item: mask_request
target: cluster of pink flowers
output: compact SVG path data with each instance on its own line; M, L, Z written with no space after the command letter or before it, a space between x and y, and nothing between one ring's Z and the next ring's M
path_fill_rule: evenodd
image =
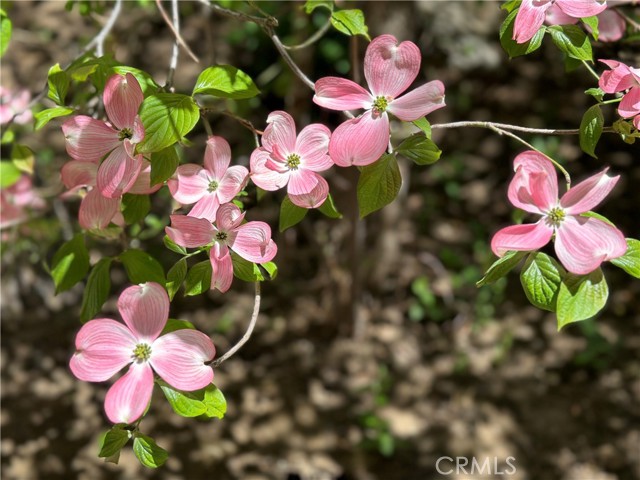
M22 174L16 183L6 188L0 189L0 229L5 228L23 222L29 217L28 212L28 208L36 209L43 208L45 204L43 200L34 190L31 176L26 174Z
M21 124L25 124L30 123L33 119L33 115L30 109L27 108L31 99L31 95L28 90L22 90L14 92L4 87L0 86L0 125L4 125L8 123L13 119L14 123Z
M508 251L533 251L542 248L554 237L555 251L560 261L569 272L580 275L589 273L599 267L602 262L622 256L628 248L623 234L615 227L597 218L581 216L599 204L610 193L620 177L608 177L606 169L571 188L559 200L557 176L553 164L541 153L534 151L526 151L517 156L514 161L514 168L516 173L509 186L508 198L514 206L528 212L543 216L537 223L509 226L497 232L492 239L491 246L494 253L501 257Z
M626 91L618 107L618 112L621 117L626 118L633 118L633 123L636 129L640 129L640 68L636 68L630 67L624 63L613 60L599 60L611 69L602 73L599 82L599 87L606 93L616 93Z

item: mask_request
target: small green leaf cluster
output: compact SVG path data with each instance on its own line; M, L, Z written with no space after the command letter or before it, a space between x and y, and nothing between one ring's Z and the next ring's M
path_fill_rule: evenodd
M331 25L337 30L342 33L349 36L360 35L364 36L367 40L371 41L365 19L364 14L361 9L352 9L340 10L336 8L334 0L307 0L303 7L308 15L318 8L329 10L331 15L330 18Z

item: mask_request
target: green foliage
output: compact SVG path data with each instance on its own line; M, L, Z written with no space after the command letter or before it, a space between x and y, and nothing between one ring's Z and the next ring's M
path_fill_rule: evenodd
M308 212L308 209L300 207L292 203L288 195L283 198L280 210L279 225L279 231L282 232L298 223L304 219Z
M18 144L14 144L11 153L11 159L13 164L16 168L22 172L29 174L33 174L34 167L35 161L35 155L33 151L28 147L24 145Z
M68 290L85 277L90 267L89 259L89 255L85 245L83 234L77 234L74 238L63 244L55 254L52 260L51 273L56 289L56 294Z
M195 326L190 322L185 320L181 320L169 318L167 322L160 335L163 335L177 330L186 329L190 329L194 330Z
M593 317L605 306L609 292L607 283L600 268L599 268L587 275L577 275L569 273L563 278L557 298L557 311L558 331L568 324L584 320Z
M395 155L391 154L385 154L378 160L372 164L362 167L360 176L357 187L357 194L360 218L363 218L369 214L380 209L393 201L399 192L402 182L400 172Z
M172 145L160 151L151 154L151 171L150 180L151 186L163 183L171 177L175 173L180 161L175 146Z
M169 237L165 235L163 238L163 241L166 247L170 250L174 252L179 254L186 255L187 251L185 247L179 245L172 241Z
M117 456L122 448L125 446L131 437L131 432L123 428L121 424L118 424L113 426L110 430L105 433L100 442L98 457L107 458ZM116 461L113 463L117 463L117 459Z
M599 31L598 27L599 21L597 16L593 16L589 17L586 17L581 19L584 24L590 27L592 36L597 42L599 35Z
M150 199L148 195L127 194L129 193L123 195L121 204L123 217L127 225L133 224L143 220L149 212L151 204L150 203Z
M507 251L505 255L494 262L485 273L481 280L476 283L476 287L492 284L510 272L522 259L527 253L522 251Z
M119 257L125 268L129 280L134 284L139 284L149 282L155 282L161 285L165 285L165 277L163 267L154 257L143 251L136 249L130 249L122 253Z
M593 96L598 102L602 101L605 94L603 90L598 87L599 88L590 88L584 91L585 94Z
M566 273L556 260L541 252L532 252L528 257L520 276L521 283L528 299L535 306L542 309L554 312L556 311L556 303L562 279Z
M411 122L411 123L417 127L423 132L426 137L430 139L432 135L432 131L431 126L428 120L424 117L423 117Z
M418 165L427 165L435 163L440 157L442 152L432 140L423 134L419 133L406 138L397 148L396 152L411 160Z
M327 198L323 204L318 208L319 211L329 218L338 219L342 218L342 214L338 211L335 205L330 193Z
M334 8L334 0L307 0L304 5L305 12L308 14L312 13L315 9L320 7L325 8L332 12Z
M250 76L235 67L228 65L215 65L204 70L198 77L193 91L193 95L200 94L205 94L223 98L238 99L245 99L257 96L260 92L253 81Z
M10 187L16 183L20 179L21 173L19 168L11 161L4 161L4 160L0 162L0 188L6 188Z
M11 38L12 32L12 23L4 10L0 8L0 58L4 55L8 47Z
M581 149L586 153L595 158L597 158L595 152L595 148L599 140L602 133L604 122L604 118L601 109L599 105L594 105L586 111L582 118L579 131L579 141Z
M83 323L94 317L101 309L108 297L111 289L110 270L112 258L107 257L98 261L91 270L84 290L80 317L80 321Z
M244 259L232 251L231 255L232 259L234 276L243 281L250 282L272 280L276 277L278 272L277 265L273 262L267 262L263 264L256 264Z
M35 129L36 131L40 129L46 125L50 121L55 118L66 116L74 112L74 110L70 108L57 106L52 108L46 109L34 114L35 120Z
M186 277L188 268L186 258L182 258L171 267L167 274L167 278L166 287L170 300L172 300L182 284Z
M139 114L145 129L145 138L138 146L138 153L149 153L158 152L181 140L184 136L192 130L199 118L199 109L191 97L186 95L165 93L148 96L143 102L140 108Z
M157 445L152 438L139 433L134 434L133 450L135 455L143 466L151 468L156 468L163 465L166 461L168 457L167 451Z
M640 240L628 238L626 240L628 248L625 254L622 256L611 260L611 263L622 269L630 275L636 278L640 278Z
M65 71L61 69L59 64L56 64L50 68L48 74L48 98L49 98L59 105L64 105L66 96L69 88L70 82L69 76Z
M569 57L578 60L592 60L592 48L587 35L581 28L575 25L557 25L546 27L551 35L554 42L559 49Z
M185 296L193 296L198 295L209 290L211 286L212 268L210 260L205 260L194 265L188 272L185 283Z
M211 384L204 388L196 391L188 392L179 391L162 381L158 381L165 396L169 402L175 413L184 417L197 417L203 415L210 418L214 417L219 419L223 418L226 412L227 408L225 397L215 385Z
M500 42L503 48L508 54L510 58L525 55L534 52L541 46L545 31L544 27L539 30L529 41L521 44L517 43L513 38L513 32L515 20L518 11L517 9L510 12L500 27Z
M368 28L366 24L363 12L358 9L352 9L350 10L345 10L335 11L332 13L331 20L332 25L340 32L350 36L357 35L362 35L370 41L371 39L368 33Z

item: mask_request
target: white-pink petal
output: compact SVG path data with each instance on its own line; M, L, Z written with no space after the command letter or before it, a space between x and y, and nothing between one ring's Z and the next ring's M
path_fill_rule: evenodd
M580 18L584 18L597 15L604 11L607 7L606 0L556 0L557 6L565 13L573 17Z
M216 194L206 194L199 200L198 200L188 213L187 216L207 220L207 223L211 224L215 219L217 211L220 205L220 202Z
M73 374L79 379L85 381L99 382L109 379L133 360L132 354L136 344L136 339L128 328L123 324L111 319L102 318L89 321L83 325L76 337L75 343L76 351L70 361L70 368Z
M233 166L228 168L220 180L216 191L215 191L221 203L227 203L234 199L237 194L243 189L247 181L249 173L245 166Z
M263 147L259 147L253 151L250 158L251 178L254 184L263 189L269 191L274 191L283 187L288 183L289 173L281 173L266 166L270 159L271 153Z
M630 67L623 63L615 60L598 60L608 66L611 70L604 71L600 77L599 86L605 93L614 93L623 91L635 85L638 85L638 82L632 73Z
M353 165L364 166L373 163L383 155L388 145L390 134L388 114L384 113L379 116L374 115L370 110L359 117L345 121L333 132L329 146L329 154L334 163L339 166L345 167Z
M98 169L97 178L97 187L105 197L115 198L119 197L128 192L136 181L142 167L142 156L140 155L133 158L128 155L123 145L121 145L113 150L102 163Z
M110 421L114 423L123 423L130 424L142 416L150 402L154 383L153 372L150 366L146 361L141 363L133 363L126 374L116 381L108 391L105 400L105 411Z
M218 229L226 232L230 232L236 229L241 224L244 219L245 214L235 205L231 203L228 203L221 206L218 210L216 217L216 225Z
M301 158L300 168L308 169L316 172L323 171L331 167L333 163L331 159L328 155L328 151L331 134L330 130L325 126L321 124L311 124L304 128L297 137L296 146L296 152Z
M517 156L514 160L514 168L516 173L509 186L508 197L513 205L528 212L535 213L543 213L556 205L558 198L557 176L554 166L544 155L534 151L525 151Z
M211 289L217 289L222 293L226 292L230 288L233 278L233 265L229 249L225 246L217 243L210 249L210 260L212 268Z
M630 89L628 93L625 94L620 103L618 107L618 112L621 117L626 118L630 118L640 114L640 86L637 86Z
M110 198L104 197L98 189L94 188L82 199L78 213L80 226L84 229L90 230L95 229L102 229L108 226L109 224L119 212L121 199L119 198Z
M427 83L417 88L394 100L389 105L387 110L403 121L414 121L424 116L433 111L445 106L445 88L443 82L436 80Z
M608 168L605 168L603 171L590 177L568 190L561 199L560 204L567 214L580 214L591 210L601 202L611 191L619 180L620 176L610 177L607 174Z
M215 348L210 338L203 333L195 330L184 329L168 333L158 338L152 345L150 361L151 365L157 374L170 385L178 390L191 391L206 387L213 381L213 369L204 363L212 360L215 354Z
M156 282L148 282L143 284L131 286L124 290L120 296L118 302L118 309L123 319L138 341L153 342L159 335L168 320L169 308L170 303L166 290Z
M267 126L262 137L262 146L267 150L271 152L273 145L277 145L288 154L294 152L296 141L296 129L294 120L287 112L281 111L275 111L270 113L267 119Z
M106 112L109 119L114 126L120 130L126 128L133 130L134 122L139 108L144 99L144 95L137 80L130 72L124 76L116 74L110 77L106 83L103 98Z
M133 194L144 195L156 192L158 190L162 187L162 184L151 186L151 167L150 163L146 160L142 160L141 169L135 181L128 191L127 193Z
M409 41L404 41L398 45L397 39L391 35L382 35L375 38L367 48L364 61L364 72L367 83L374 97L383 96L395 98L407 89L416 78L420 69L421 57L419 48L413 43Z
M212 136L208 138L205 152L204 163L204 167L211 172L213 179L220 180L226 172L231 160L231 150L229 144L224 138L217 136Z
M334 110L370 109L374 99L368 91L361 86L350 80L338 77L324 77L316 81L315 86L315 93L313 100L317 105Z
M506 252L511 250L520 251L532 251L537 250L548 243L553 233L553 228L547 225L542 218L537 224L529 224L515 225L504 228L497 232L493 237L491 243L492 250L497 256L502 257Z
M77 160L90 162L99 160L120 144L118 132L104 122L87 116L75 116L63 123L62 128L66 142L66 150L71 157Z
M317 208L323 204L327 197L329 192L329 188L325 179L318 174L309 170L300 170L292 172L288 186L288 194L291 200L294 204L303 208Z
M523 0L516 15L513 32L513 39L518 43L524 43L530 40L542 26L545 20L546 12L554 3L550 0Z
M569 215L556 230L555 250L558 257L565 268L572 273L580 275L587 274L599 267L602 262L624 255L627 249L627 245L623 234L615 227L597 219L573 216Z
M166 227L165 230L170 239L177 244L187 248L195 248L209 244L213 241L215 230L209 220L195 217L180 215L170 215L171 227Z
M210 181L208 172L200 166L195 164L185 164L177 168L174 180L168 182L169 188L172 195L177 201L183 204L191 204L196 202L201 198L208 193L208 189Z
M95 186L98 167L97 163L73 160L64 164L61 170L61 179L65 186L70 189L87 186Z
M249 261L257 263L263 263L271 261L277 253L277 247L271 238L271 230L268 224L258 221L252 221L240 226L236 230L236 235L233 243L229 245L239 256Z

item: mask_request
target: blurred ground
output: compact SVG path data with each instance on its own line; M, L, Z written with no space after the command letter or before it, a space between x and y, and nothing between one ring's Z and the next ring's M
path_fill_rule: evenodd
M225 394L230 408L225 420L204 422L175 416L159 394L141 427L172 453L166 466L156 471L143 470L127 447L117 467L97 459L97 436L109 426L101 411L106 385L81 383L72 377L66 364L72 352L82 290L79 286L54 298L52 282L40 266L62 240L45 218L21 228L2 254L2 475L8 479L323 479L390 479L473 478L462 474L439 476L434 467L439 456L495 459L504 471L507 457L515 457L515 479L622 480L640 478L640 285L611 265L603 266L612 294L605 310L594 320L556 332L554 316L530 307L515 275L479 291L474 284L493 259L487 244L493 232L511 221L506 195L512 160L521 146L485 130L452 130L433 134L445 154L435 166L419 168L402 163L405 186L397 202L352 228L354 171L333 171L328 178L336 201L346 218L336 222L311 213L301 225L278 235L280 274L276 281L265 285L263 311L251 342L216 372L216 382ZM591 100L581 93L593 85L584 70L566 73L550 41L534 56L509 61L496 39L502 14L495 2L361 2L372 36L388 32L417 43L424 55L422 80L442 79L447 88L447 107L430 116L432 124L457 120L490 120L536 127L576 128ZM198 66L182 54L176 78L177 91L189 91L199 71L213 62L231 63L256 77L264 100L237 108L260 129L269 111L284 107L303 123L341 120L314 106L304 86L290 76L267 37L252 27L213 16L196 3L181 2L184 37L202 61ZM99 28L95 19L64 10L64 2L2 2L14 23L14 39L2 63L2 85L41 90L51 64L67 65ZM638 237L639 149L608 135L598 148L599 161L581 154L576 138L529 138L536 146L545 146L566 164L577 181L607 165L624 176L600 212L614 220L627 236ZM161 85L166 77L172 38L153 4L127 2L107 48L119 61L149 71ZM253 300L249 289L237 282L231 292L179 300L172 305L172 316L189 320L212 335L219 352L225 352L244 332ZM67 160L58 122L35 134L24 132L22 140L38 152L37 182L43 189L55 192L58 168ZM294 56L311 78L350 71L343 61L350 41L332 31L319 44ZM279 31L287 43L304 40L314 29L296 3L270 3L260 5L283 20ZM212 117L214 132L228 138L237 161L247 164L253 141L249 132L227 117ZM250 212L277 227L278 197L271 195ZM633 46L600 46L596 57L632 59ZM113 313L118 292L126 285L125 273L114 267L112 297L104 311ZM199 129L189 136L196 146L187 152L189 161L200 161L205 133ZM166 215L168 200L161 198L154 205L154 214ZM163 259L166 267L178 258L166 250ZM148 242L144 247L162 252L160 244ZM63 204L74 216L77 203Z

